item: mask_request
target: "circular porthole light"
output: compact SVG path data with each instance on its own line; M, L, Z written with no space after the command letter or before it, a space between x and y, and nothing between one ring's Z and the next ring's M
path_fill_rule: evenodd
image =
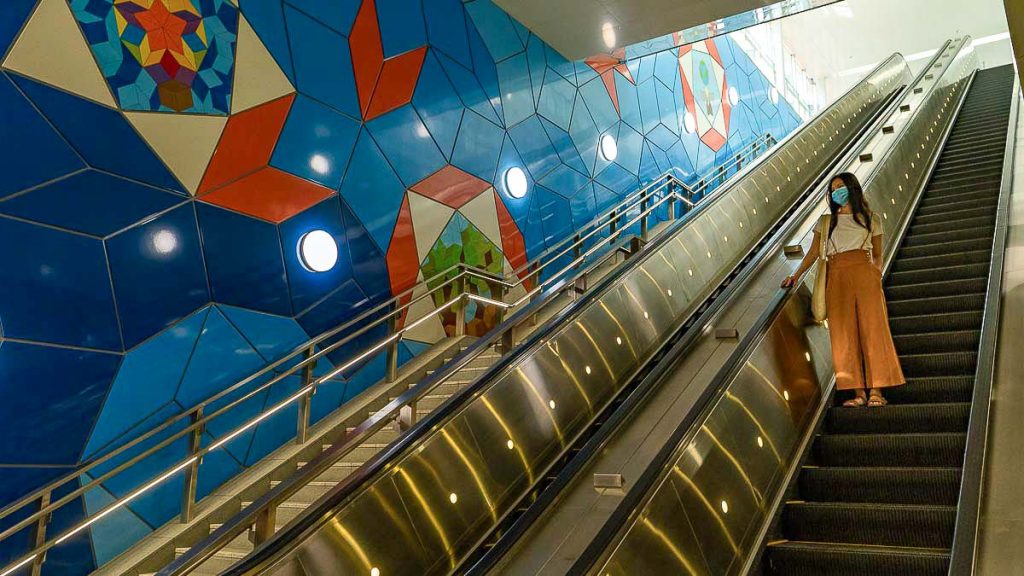
M734 87L728 87L728 99L731 106L736 106L739 101L739 97L738 90Z
M610 134L606 134L601 137L600 144L600 150L603 158L608 161L614 161L617 156L617 143L614 137Z
M684 127L687 133L691 133L695 132L696 128L696 121L694 116L691 112L686 112L684 116Z
M507 191L510 196L516 199L520 199L526 196L528 185L527 179L524 170L516 165L506 170L504 177L504 183Z
M151 244L154 251L161 256L166 256L172 254L177 249L178 243L178 237L173 231L166 229L162 229L155 232L151 238Z
M380 572L379 568L376 567L372 567L370 573L371 576L380 576Z
M773 87L773 88L770 89L769 96L770 99L773 104L777 104L779 100L779 93L777 89Z
M312 170L322 175L326 175L330 170L330 163L326 157L320 154L314 154L310 159L309 165Z
M299 259L303 267L312 272L326 272L334 267L338 259L338 247L333 237L327 232L323 230L314 230L303 235L299 240L297 248Z

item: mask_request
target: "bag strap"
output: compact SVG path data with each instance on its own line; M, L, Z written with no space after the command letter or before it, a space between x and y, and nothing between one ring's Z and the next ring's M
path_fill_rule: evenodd
M831 213L827 213L822 216L821 223L819 255L819 258L823 260L826 259L827 249L827 244L829 237L829 230L831 222Z

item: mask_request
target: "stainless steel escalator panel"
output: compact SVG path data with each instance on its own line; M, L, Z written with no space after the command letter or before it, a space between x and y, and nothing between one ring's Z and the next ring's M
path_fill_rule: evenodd
M297 563L311 573L369 574L374 567L382 574L436 574L449 572L553 463L644 363L758 242L847 141L823 142L808 132L829 133L840 123L858 123L868 116L859 110L882 102L910 77L902 58L894 57L835 107L759 163L751 166L670 237L633 258L630 268L604 286L558 328L505 365L448 415L418 437L417 441L301 534L278 533L293 542L259 569L291 571ZM708 436L709 448L700 458L732 464L730 458L719 446L735 445ZM697 487L714 480L694 477ZM811 153L823 143L827 145L818 156ZM794 163L794 158L815 158L810 162Z
M799 295L784 300L783 307L737 372L688 436L684 436L666 469L615 540L588 572L603 575L685 573L719 575L740 573L778 499L801 443L826 397L832 377L831 350L826 328L814 324L808 313L806 284ZM876 140L868 144L878 152L872 166L861 173L869 203L886 216L886 259L890 259L904 228L912 216L919 193L928 180L942 146L943 136L955 118L956 101L968 89L970 77L977 64L966 38L946 49L956 56L934 81L934 88L918 97L902 138L882 148Z
M770 502L766 495L779 483L807 420L811 417L830 376L827 331L822 327L807 327L806 303L794 298L711 409L708 416L689 441L638 518L599 573L615 575L685 573L718 575L734 572L737 564L741 563Z

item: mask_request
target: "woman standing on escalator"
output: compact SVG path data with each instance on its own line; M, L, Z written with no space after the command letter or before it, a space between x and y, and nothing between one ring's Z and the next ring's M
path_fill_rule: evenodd
M818 259L822 235L826 235L827 278L826 283L826 304L837 390L854 390L854 397L844 402L844 406L884 406L886 402L881 388L905 384L904 378L890 332L886 304L881 282L883 221L868 206L858 179L851 173L845 172L832 177L828 197L830 212L819 220L811 247L794 275L786 278L782 287L791 287Z

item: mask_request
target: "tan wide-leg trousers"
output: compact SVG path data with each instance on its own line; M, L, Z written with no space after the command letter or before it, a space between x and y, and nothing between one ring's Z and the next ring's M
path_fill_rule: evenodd
M905 382L891 335L880 274L871 261L867 250L854 250L833 255L828 258L826 292L827 317L831 341L837 388L842 390L896 386Z

